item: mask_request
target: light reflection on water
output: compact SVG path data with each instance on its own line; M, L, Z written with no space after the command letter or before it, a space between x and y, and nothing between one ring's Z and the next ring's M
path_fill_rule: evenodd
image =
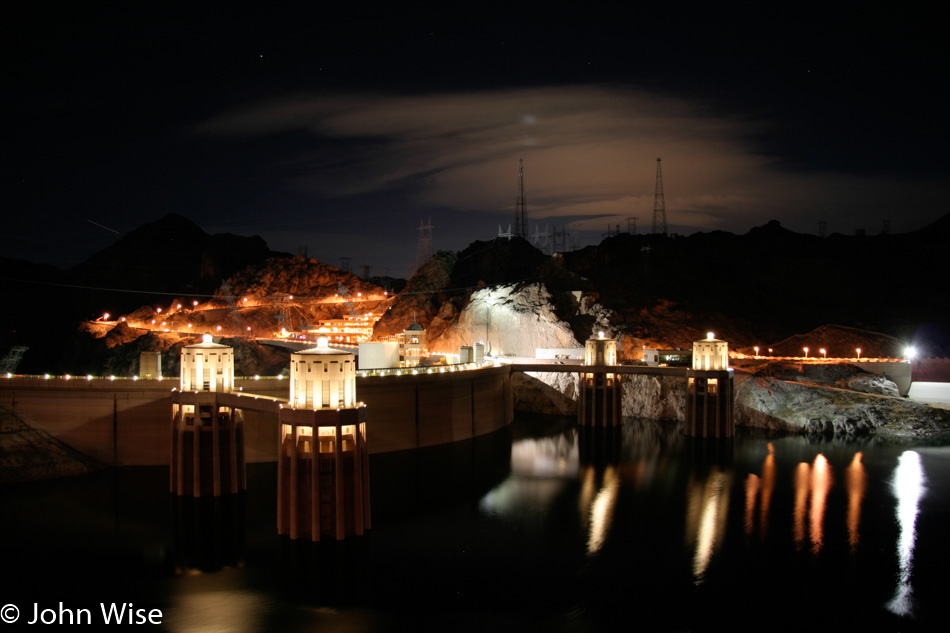
M898 557L898 579L895 595L887 605L889 610L899 615L908 615L913 613L914 609L912 594L912 567L916 537L916 526L919 510L919 502L924 493L924 485L925 479L919 454L913 451L906 451L900 457L899 463L892 480L892 490L897 499L897 519L900 529L897 545Z
M867 484L867 476L862 461L862 452L856 452L846 472L846 483L848 495L848 504L847 521L850 547L852 554L856 552L860 539L860 532L859 528L862 504Z
M686 528L689 542L694 544L695 551L693 557L693 574L696 584L702 583L714 553L724 540L729 504L729 488L731 481L731 473L721 472L714 467L705 482L691 482L688 489L689 505L686 522Z
M775 582L776 593L800 591L813 584L834 584L816 577L816 570L830 578L845 578L863 586L875 584L870 601L865 588L852 594L864 594L865 599L850 606L870 618L881 606L900 616L920 615L911 601L915 531L924 478L920 457L913 451L904 452L895 466L896 447L873 443L824 442L785 436L770 441L742 437L712 460L703 449L689 453L690 442L639 421L636 430L648 429L644 434L624 432L621 449L612 457L585 460L584 434L575 435L570 445L563 435L514 441L510 476L484 498L489 499L500 490L531 487L539 478L559 482L533 510L554 515L559 496L574 496L588 555L652 547L644 541L656 536L656 546L664 547L664 537L625 531L631 517L646 513L658 519L663 532L679 531L688 552L667 552L671 561L688 554L693 583L742 583L737 572L750 556L787 564L786 543L809 558L794 566ZM893 568L881 562L879 551L896 538L898 582L892 599L881 600L894 576ZM883 499L891 490L897 498L897 535L890 531L886 514L880 511ZM741 514L730 510L733 495L740 500ZM678 494L683 498L655 501L655 495ZM678 514L657 516L672 505L680 508ZM872 475L865 461L866 451L874 457ZM676 531L670 521L677 515L682 526ZM494 510L504 515L506 509L495 505ZM871 484L892 481L892 486ZM875 506L867 509L869 496ZM575 467L574 455L582 456Z
M167 630L393 630L406 624L458 630L506 629L615 631L616 618L624 616L635 630L705 630L728 620L730 630L785 628L819 621L830 610L871 631L923 628L942 616L948 586L942 565L949 555L945 481L950 481L950 448L837 442L741 433L734 441L692 442L671 426L628 419L618 432L589 433L565 423L549 434L516 428L523 436L514 440L503 434L477 442L371 458L374 531L349 545L290 546L275 535L274 469L268 465L250 467L247 500L197 507L167 504L167 470L125 469L90 477L5 489L0 541L10 572L18 576L24 599L78 590L88 569L109 568L114 591L137 587L136 605L164 607ZM62 507L70 510L69 522L49 521ZM89 584L89 599L102 599Z

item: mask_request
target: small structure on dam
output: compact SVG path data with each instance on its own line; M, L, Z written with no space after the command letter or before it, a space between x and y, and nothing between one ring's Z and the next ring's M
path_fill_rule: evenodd
M182 348L180 384L178 390L172 393L172 423L170 469L170 488L172 493L185 496L194 496L232 494L246 489L243 416L241 411L219 401L220 396L231 393L234 385L234 351L228 346L213 343L211 334L205 334L201 343Z
M142 351L139 357L139 377L150 380L155 379L162 380L161 352L155 351Z
M734 383L733 370L729 367L728 342L716 339L711 331L705 339L693 342L692 366L687 371L687 404L685 434L689 436L709 438L732 437L735 431L734 414Z
M610 427L622 425L620 374L608 372L605 368L617 365L616 339L606 338L601 331L597 337L587 340L585 347L585 356L584 365L592 369L580 372L580 389L578 407L578 423L583 426L597 426Z
M319 541L323 538L341 539L362 533L370 528L368 452L366 442L366 406L356 400L356 361L353 354L329 348L327 339L321 338L317 347L292 354L290 373L290 400L278 413L279 440L278 449L278 533L296 539Z

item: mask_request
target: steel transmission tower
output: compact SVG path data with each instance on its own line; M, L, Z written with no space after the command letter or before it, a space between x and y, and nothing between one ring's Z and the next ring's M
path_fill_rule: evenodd
M417 249L416 272L432 257L432 232L434 227L431 223L431 217L425 225L421 219L420 224L417 230L419 234Z
M662 180L661 163L661 158L657 157L657 164L655 196L653 214L652 233L657 234L667 235L667 226L665 205Z
M523 159L519 159L519 193L516 202L514 235L527 239L529 231L527 223L527 218L526 201L524 188L523 165Z

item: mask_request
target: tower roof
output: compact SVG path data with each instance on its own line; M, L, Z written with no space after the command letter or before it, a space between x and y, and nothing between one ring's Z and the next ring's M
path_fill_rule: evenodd
M190 345L184 347L189 348L202 348L207 349L212 348L227 349L231 349L231 347L226 345L214 343L211 334L204 334L200 343L197 343Z
M293 352L293 355L314 355L337 356L355 356L352 352L348 351L331 348L329 345L329 341L324 337L320 337L317 342L317 346L315 347Z
M294 355L333 355L337 356L342 355L355 355L351 352L327 347L326 348L320 347L315 347L293 352Z

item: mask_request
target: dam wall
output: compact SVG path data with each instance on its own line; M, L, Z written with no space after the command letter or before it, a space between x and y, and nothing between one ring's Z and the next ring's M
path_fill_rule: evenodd
M11 411L25 423L108 465L168 465L170 460L171 392L179 384L177 379L149 380L12 376L0 379L0 406ZM357 398L368 406L367 441L370 454L419 448L473 438L504 428L513 420L510 366L503 366L453 372L395 376L357 377ZM234 384L247 401L244 411L246 458L248 463L277 461L277 415L271 411L255 410L251 393L285 399L289 396L289 380L273 378L238 378Z

